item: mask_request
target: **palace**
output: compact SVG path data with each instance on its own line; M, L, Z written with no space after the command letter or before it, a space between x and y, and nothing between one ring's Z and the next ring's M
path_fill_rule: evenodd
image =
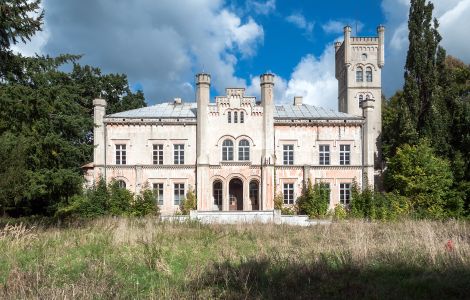
M351 196L351 187L354 179L361 186L377 184L380 173L381 94L381 70L384 65L384 26L378 26L377 37L351 37L351 28L347 25L344 29L344 41L335 43L336 57L335 75L338 81L338 100L339 113L303 103L302 97L294 97L292 104L275 104L285 103L285 99L273 99L274 75L264 74L260 76L261 99L245 95L244 88L227 88L225 95L217 96L211 101L210 93L211 75L204 73L195 75L195 102L186 102L179 98L170 103L163 103L138 109L106 115L106 100L94 99L94 162L85 166L85 178L90 186L102 177L107 181L116 180L124 187L137 194L145 185L155 189L159 206L162 214L174 214L188 190L194 189L197 196L197 211L266 211L274 209L274 195L282 193L285 206L294 204L308 180L326 183L330 190L330 209L339 203L347 205Z

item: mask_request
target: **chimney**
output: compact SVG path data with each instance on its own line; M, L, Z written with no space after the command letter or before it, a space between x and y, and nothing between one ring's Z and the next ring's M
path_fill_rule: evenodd
M174 98L174 105L178 105L182 104L182 99L180 98Z
M294 105L297 106L301 106L303 103L303 97L301 96L295 96L294 99Z

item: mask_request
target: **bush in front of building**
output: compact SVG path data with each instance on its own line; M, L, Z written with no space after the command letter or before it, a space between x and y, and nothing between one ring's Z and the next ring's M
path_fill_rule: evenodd
M154 192L145 184L140 194L135 195L126 189L119 186L117 182L113 180L107 186L102 178L94 187L84 190L82 194L74 195L70 199L59 206L55 216L61 219L74 218L93 218L106 215L119 216L135 216L158 215L160 209L156 204Z
M301 197L297 200L297 204L299 208L300 213L307 214L310 218L323 217L327 214L328 210L330 196L330 192L328 186L323 183L317 183L313 186L309 178L307 186L304 189Z
M185 197L182 201L180 205L180 210L183 215L189 215L190 211L192 210L196 210L197 208L197 199L193 189L192 191L192 189L188 191Z

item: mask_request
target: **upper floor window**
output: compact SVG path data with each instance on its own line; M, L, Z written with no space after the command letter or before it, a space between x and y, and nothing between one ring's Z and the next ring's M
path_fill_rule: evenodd
M180 205L183 200L185 196L185 192L184 191L185 187L184 183L175 183L174 186L174 205Z
M184 144L174 144L174 164L184 164Z
M292 183L287 183L283 185L283 192L284 204L294 204L294 184Z
M238 123L238 114L235 110L234 115L234 123Z
M154 144L153 147L153 164L158 165L162 165L163 163L163 144Z
M248 141L244 139L239 142L238 152L239 158L237 158L241 161L246 161L250 160L250 148L249 143Z
M356 82L363 82L363 71L362 67L357 67L356 72Z
M366 70L366 81L368 82L372 82L372 69L371 67L367 67Z
M233 143L232 141L227 139L228 140L224 140L222 146L222 160L225 161L232 161L233 159Z
M345 205L349 204L351 196L351 184L349 183L340 183L340 203L344 205Z
M154 191L157 204L158 205L163 205L164 186L164 184L162 183L154 183L153 185L153 189Z
M244 112L242 112L244 111L240 112L240 123L244 123Z
M290 144L286 145L283 145L283 164L286 165L293 165L294 159L294 145Z
M364 99L363 100L363 95L359 95L359 107L361 107L362 102Z
M340 165L350 165L350 145L340 145Z
M115 146L116 151L115 154L116 164L119 165L125 165L126 163L126 145L124 144L116 144Z
M227 114L228 122L229 123L231 123L231 114L230 110Z
M328 145L320 145L319 148L319 164L322 165L330 165L330 146Z

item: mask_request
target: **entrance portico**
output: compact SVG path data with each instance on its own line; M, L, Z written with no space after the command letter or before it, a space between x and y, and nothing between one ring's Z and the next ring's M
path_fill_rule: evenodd
M258 178L246 178L241 175L234 175L227 178L222 178L218 176L212 179L212 210L217 211L255 211L260 210L261 207L260 182Z

